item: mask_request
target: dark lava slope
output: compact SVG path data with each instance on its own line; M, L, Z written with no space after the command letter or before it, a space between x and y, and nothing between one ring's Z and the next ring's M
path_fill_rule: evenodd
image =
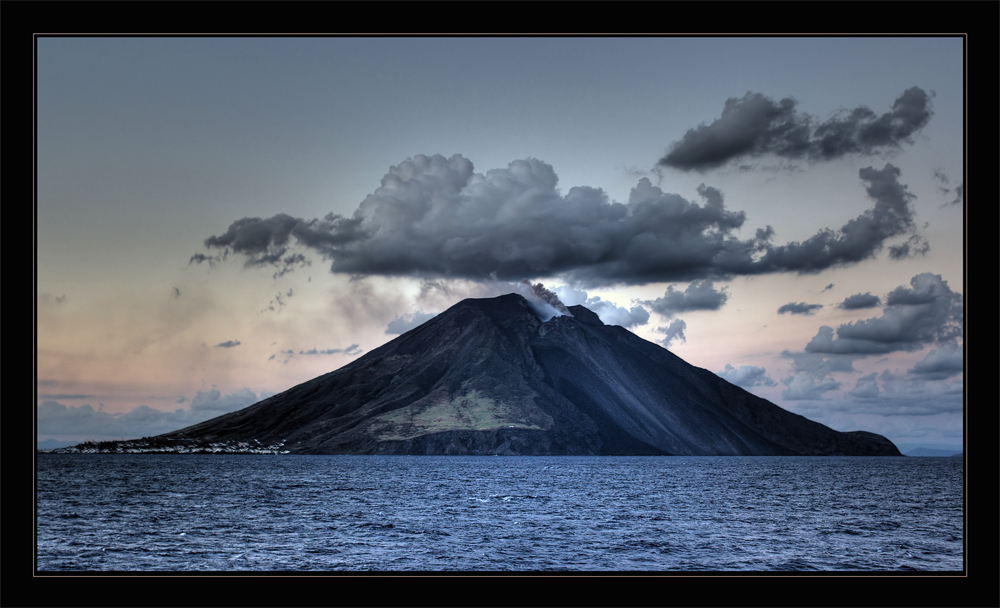
M581 306L569 307L571 314L542 321L525 298L513 293L493 299L466 299L424 324L343 367L238 411L159 437L159 441L195 446L221 442L281 443L292 453L331 454L455 454L588 455L592 454L779 455L901 455L885 437L865 432L840 433L761 399L703 369L693 367L666 350L618 326L605 326L593 312Z

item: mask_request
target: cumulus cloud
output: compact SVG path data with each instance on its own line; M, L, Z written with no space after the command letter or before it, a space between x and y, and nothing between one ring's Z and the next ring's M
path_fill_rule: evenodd
M857 381L855 388L848 392L848 396L858 399L874 399L879 397L880 395L877 379L877 373L873 373L864 376Z
M937 387L933 390L894 392L892 388L886 389L885 384L880 391L878 384L883 375L871 374L859 380L855 388L842 398L825 399L818 403L803 402L795 405L794 411L830 425L829 417L834 414L891 417L896 419L923 416L936 416L935 421L929 421L932 429L939 430L942 425L948 426L955 424L961 429L961 415L964 405L961 383ZM921 421L913 420L909 424L920 425ZM868 430L878 431L869 425ZM852 427L859 428L860 424Z
M400 335L417 327L435 317L439 313L431 313L417 312L415 313L401 316L396 318L388 324L385 334L392 335Z
M192 400L189 410L192 416L206 415L205 419L242 409L255 403L259 400L255 393L246 388L235 393L223 395L219 390L213 388L209 391L198 391L196 395ZM260 399L266 398L262 393Z
M810 374L804 373L800 373L793 376L788 377L782 380L786 387L782 393L782 397L787 400L818 400L823 399L823 393L840 389L840 383L834 380L818 380Z
M644 325L649 322L649 313L641 306L635 306L628 308L620 307L611 302L602 300L600 297L594 297L589 299L584 305L598 315L602 322L608 325L617 325L622 327L629 328Z
M253 392L245 388L235 393L222 395L217 389L197 393L188 409L179 408L172 411L162 411L142 404L125 413L113 414L104 411L102 406L95 410L91 405L68 406L53 400L44 400L37 407L37 427L39 435L56 435L78 437L83 440L129 439L155 435L180 429L248 406L272 394L263 392L259 397Z
M812 315L816 310L823 308L822 304L790 303L780 306L777 312L781 315L786 313L793 314Z
M725 288L716 290L711 280L694 281L683 292L675 289L672 285L668 286L664 296L643 303L654 311L668 318L682 312L701 310L718 310L724 305L728 298L728 294Z
M865 355L918 350L929 344L942 344L961 336L963 324L962 295L952 291L940 275L925 273L913 277L910 282L911 288L901 286L888 293L887 303L882 316L840 325L836 331L827 326L821 327L816 336L806 345L805 350L810 353L843 354L856 354Z
M881 305L881 301L879 297L871 294L869 291L863 294L855 294L844 299L837 307L844 310L852 310L877 307Z
M230 340L214 345L216 347L230 348L232 347L239 346L241 343L237 340Z
M816 272L830 267L852 264L872 257L881 250L887 240L915 231L914 212L909 202L916 196L909 192L906 185L899 183L900 169L887 163L881 171L869 166L859 170L859 177L866 182L866 193L875 203L873 207L848 222L837 231L826 229L802 242L793 242L783 246L766 247L760 259L752 263L742 262L745 274L783 270L803 273ZM927 248L922 246L893 248L892 257L897 260L913 253L925 253Z
M663 326L656 328L656 331L665 335L665 337L661 340L661 344L666 348L669 348L670 344L675 340L679 340L686 343L686 338L683 331L686 329L686 323L680 319L675 319L667 326Z
M727 364L724 370L717 372L718 376L731 383L742 387L765 386L776 386L777 383L767 375L765 368L746 365L735 368L730 364Z
M633 301L634 306L627 308L619 306L612 302L604 300L598 296L589 297L586 291L581 290L566 286L561 286L554 289L566 306L581 305L598 315L602 322L607 325L617 325L627 328L645 325L649 319L649 312L642 306Z
M822 122L807 114L798 112L796 99L786 98L776 101L759 93L748 92L741 98L730 98L725 102L721 116L710 124L702 124L688 131L657 164L684 171L704 171L722 166L734 160L771 155L786 159L815 162L832 160L848 155L872 155L896 150L904 143L912 143L912 137L926 125L932 116L930 96L918 87L910 87L896 99L890 111L879 115L865 106L838 112L834 117Z
M804 242L773 246L774 229L758 228L751 239L741 240L732 234L745 223L745 213L726 209L721 191L704 185L697 188L702 204L663 191L644 177L631 192L627 204L609 201L603 190L577 186L562 195L553 167L536 159L512 161L507 168L475 173L471 162L458 154L451 157L419 155L391 168L379 188L362 202L352 218L329 215L322 220L303 220L281 213L267 219L244 218L233 223L224 234L205 239L205 247L220 251L214 258L195 253L190 262L218 262L233 254L245 258L245 266L272 266L276 275L310 262L302 253L292 253L292 245L315 251L330 262L330 272L353 275L413 276L427 279L518 280L528 277L558 276L575 285L647 284L653 282L688 281L777 272L813 273L832 266L852 264L875 255L888 239L914 231L911 195L898 180L900 170L888 164L882 171L868 167L859 173L876 205L838 230L824 229ZM918 252L923 246L908 243L894 251L897 257Z
M791 360L793 369L796 373L806 373L818 380L825 379L835 372L855 372L853 365L854 360L863 356L855 354L841 354L798 352L791 352L786 350L782 352L782 356Z
M928 380L943 380L964 372L964 357L962 349L958 346L956 341L952 340L938 348L932 350L920 361L913 366L908 372Z

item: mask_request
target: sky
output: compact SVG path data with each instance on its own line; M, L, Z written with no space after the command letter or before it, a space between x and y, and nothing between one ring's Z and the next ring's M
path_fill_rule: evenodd
M170 38L38 37L36 51L36 439L70 442L152 436L227 413L339 368L467 297L492 297L541 283L567 305L584 304L602 317L784 408L837 429L882 433L901 448L963 449L964 131L965 86L962 37L768 38L665 37L553 38Z

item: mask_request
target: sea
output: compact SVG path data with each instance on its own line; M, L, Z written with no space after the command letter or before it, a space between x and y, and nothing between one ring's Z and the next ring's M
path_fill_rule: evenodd
M98 571L283 572L478 572L879 571L960 572L964 569L963 458L883 457L608 457L201 455L154 454L39 454L36 459L36 572Z

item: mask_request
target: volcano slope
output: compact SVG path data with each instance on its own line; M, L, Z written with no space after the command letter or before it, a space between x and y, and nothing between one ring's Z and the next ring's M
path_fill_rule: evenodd
M581 305L543 322L532 303L516 293L495 298L464 300L431 320L337 370L301 384L244 409L154 438L157 442L191 447L252 442L283 445L290 453L309 454L683 455L901 455L894 445L882 436L862 431L839 432L785 410L730 383L617 326L605 326L595 314Z

